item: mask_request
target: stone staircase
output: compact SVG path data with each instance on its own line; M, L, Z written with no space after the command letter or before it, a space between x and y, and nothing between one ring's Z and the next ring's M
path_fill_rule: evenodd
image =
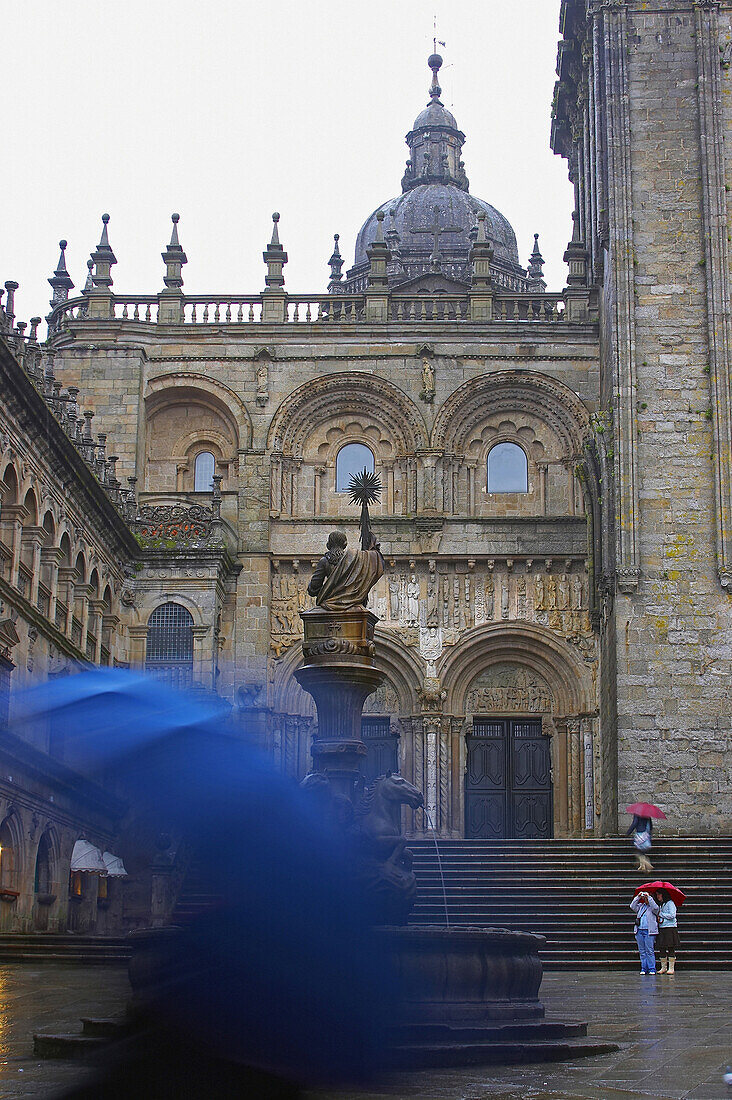
M629 902L637 885L656 878L673 882L685 891L688 899L679 914L680 968L732 969L732 838L655 838L651 855L654 871L642 874L634 869L634 853L629 839L502 841L439 840L450 924L492 926L542 933L548 940L541 957L546 970L581 969L610 966L630 970L639 967ZM445 908L434 841L410 839L418 885L418 899L410 922L445 925Z
M32 933L26 934L8 933L0 935L0 964L21 962L28 963L55 962L112 965L126 965L132 952L127 937L99 937L75 934Z

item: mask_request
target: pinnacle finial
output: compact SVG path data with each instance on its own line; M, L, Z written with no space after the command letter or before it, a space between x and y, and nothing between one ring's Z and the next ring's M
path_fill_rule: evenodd
M379 210L376 215L377 223L376 234L374 240L376 242L382 243L384 240L383 224L385 216L383 210Z
M93 286L93 278L92 273L94 265L94 261L90 258L87 262L88 273L82 293L87 295Z
M270 247L279 247L280 243L278 231L278 223L280 219L280 215L279 212L273 212L272 217L273 225L272 236L270 242Z
M107 212L102 215L103 228L101 237L98 245L98 249L105 248L110 249L107 227L110 219L110 215Z
M438 53L433 52L428 59L428 65L432 72L432 80L430 90L430 96L433 101L439 102L439 98L441 94L441 88L439 84L437 75L443 63L443 59Z
M179 214L175 213L170 216L173 226L170 241L165 252L161 254L163 260L166 266L166 273L164 277L164 282L166 289L163 293L169 297L173 295L180 296L183 283L182 274L182 266L187 263L187 257L179 243L178 230Z
M68 300L69 291L75 286L69 275L67 270L65 256L65 250L67 246L67 241L63 239L59 241L60 254L58 264L53 276L48 281L52 288L53 292L50 304L53 309L60 302Z
M477 216L477 230L476 243L483 244L481 243L486 243L487 240L485 224L486 220L486 216L484 211L480 211Z
M539 233L534 233L534 245L529 260L527 272L527 276L532 290L545 289L546 285L543 279L543 270L544 260L539 247Z
M117 261L109 242L107 227L110 219L109 213L102 214L103 229L100 240L95 251L91 254L91 258L94 263L94 271L92 277L92 295L109 295L113 281L111 277L111 268Z
M573 226L572 243L581 243L580 226L579 214L576 210L572 212Z
M67 271L65 259L65 251L67 247L67 241L63 239L59 241L60 255L57 267L55 274L58 275L67 274Z
M328 262L330 267L331 274L329 284L329 289L331 289L342 280L342 273L343 259L339 247L339 233L334 233L334 248L331 256Z

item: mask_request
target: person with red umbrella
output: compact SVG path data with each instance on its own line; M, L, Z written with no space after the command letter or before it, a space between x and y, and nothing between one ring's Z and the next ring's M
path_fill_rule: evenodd
M679 945L677 910L685 900L685 893L668 881L655 881L643 885L636 890L636 897L642 893L652 895L660 907L657 916L659 931L656 944L661 963L658 973L674 974L677 950Z
M633 835L633 842L636 849L636 865L638 870L645 871L653 870L653 867L647 854L652 845L652 831L654 819L663 819L667 817L660 808L647 802L639 802L631 805L626 808L628 812L633 814L633 820L625 836Z

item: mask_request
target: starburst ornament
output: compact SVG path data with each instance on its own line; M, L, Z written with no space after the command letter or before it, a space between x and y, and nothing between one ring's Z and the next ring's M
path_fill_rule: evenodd
M369 472L365 467L361 472L351 475L348 486L350 497L350 502L361 506L360 524L361 528L361 546L363 550L371 549L373 537L370 525L368 506L379 501L381 497L382 486L380 477L374 472Z

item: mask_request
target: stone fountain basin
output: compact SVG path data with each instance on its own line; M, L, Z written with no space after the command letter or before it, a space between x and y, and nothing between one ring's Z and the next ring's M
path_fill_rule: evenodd
M462 926L450 928L410 925L404 927L383 927L376 930L397 976L400 992L399 1023L403 1025L420 1024L478 1024L489 1021L542 1019L545 1006L537 999L543 973L539 952L547 940L540 935L503 929Z

